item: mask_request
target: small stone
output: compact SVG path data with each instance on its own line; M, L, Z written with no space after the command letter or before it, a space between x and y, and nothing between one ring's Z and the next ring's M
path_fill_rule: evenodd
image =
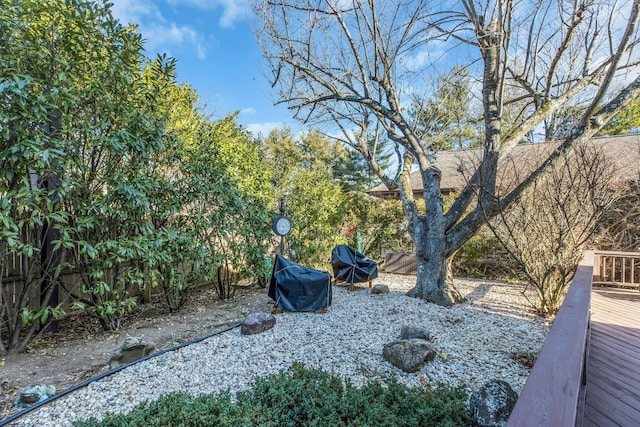
M485 384L476 392L472 393L469 403L473 416L480 427L501 427L505 426L518 398L517 394L508 383L502 380L492 380Z
M373 294L384 294L389 293L389 289L388 285L384 284L377 284L372 287L371 292Z
M428 341L431 339L430 333L424 329L414 326L406 325L401 328L400 339L422 339Z
M276 317L272 314L261 312L250 312L246 317L241 327L241 333L244 335L249 335L261 333L272 328L276 322Z

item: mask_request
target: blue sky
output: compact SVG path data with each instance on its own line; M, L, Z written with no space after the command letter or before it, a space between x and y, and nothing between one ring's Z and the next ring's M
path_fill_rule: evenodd
M271 129L288 125L294 128L297 126L284 106L273 106L273 99L275 95L262 72L263 66L262 55L250 27L248 16L250 9L246 0L111 0L113 15L122 22L137 24L144 39L147 56L155 57L157 53L164 53L177 59L177 80L187 82L196 89L206 107L206 112L215 119L222 118L231 112L240 111L238 122L252 132L266 136Z

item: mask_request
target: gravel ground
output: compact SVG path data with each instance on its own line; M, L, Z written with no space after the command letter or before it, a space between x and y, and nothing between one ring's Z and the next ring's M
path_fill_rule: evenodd
M17 420L12 426L70 426L73 420L102 415L108 412L125 412L145 400L154 400L161 394L177 391L187 391L193 394L208 393L229 389L233 392L247 388L255 377L271 374L287 368L296 361L346 377L357 385L373 379L383 379L392 374L410 387L425 382L465 386L470 393L492 378L506 380L519 394L530 371L513 357L517 354L538 353L549 329L528 306L521 285L481 280L456 280L456 287L468 300L450 308L445 308L406 296L405 292L413 286L416 277L382 274L375 282L388 284L391 293L375 295L364 285L350 293L345 286L333 286L333 303L327 313L278 313L275 328L258 335L242 335L239 328L134 365L57 400ZM402 325L413 325L429 331L438 356L416 373L405 373L381 358L383 345L398 339Z

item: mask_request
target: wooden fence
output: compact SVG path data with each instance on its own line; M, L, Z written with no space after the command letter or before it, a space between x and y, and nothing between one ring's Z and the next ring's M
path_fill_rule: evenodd
M15 301L17 295L22 291L23 273L23 260L21 256L6 257L2 275L0 279L0 290L5 301ZM83 277L80 272L69 269L68 271L64 271L58 276L57 280L60 285L58 289L58 299L62 309L68 312L74 303L84 296L83 287ZM153 296L162 293L163 289L159 286L152 286L150 277L145 275L145 287L141 290L137 285L127 284L127 291L130 296L137 297L146 303L150 301ZM28 289L30 302L28 308L35 310L40 309L40 290L39 286L31 284ZM114 269L103 269L103 276L100 280L110 284L114 282ZM178 269L187 275L191 270L191 266L186 266L182 263L178 263ZM223 275L233 275L238 278L238 273L223 266ZM192 287L196 287L209 284L211 282L192 282ZM118 268L123 269L129 268L127 262L119 264ZM42 278L38 275L31 280L37 282ZM234 278L234 282L239 281Z
M415 252L386 252L384 264L384 269L386 273L394 274L415 275L417 274L417 261Z
M22 255L14 256L4 259L3 273L0 279L0 290L5 300L15 302L16 297L23 289L25 279L23 276L26 263ZM58 300L63 310L69 311L74 303L83 296L83 276L78 272L71 269L61 272L57 279L58 285ZM34 284L41 280L40 271L36 268L35 274L28 289L29 304L28 308L35 310L40 309L40 287ZM145 286L143 294L138 286L128 285L127 290L131 296L139 297L145 302L149 302L152 295L163 291L157 287ZM101 280L111 284L114 279L114 269L104 269ZM117 267L124 269L128 268L128 263L122 263Z

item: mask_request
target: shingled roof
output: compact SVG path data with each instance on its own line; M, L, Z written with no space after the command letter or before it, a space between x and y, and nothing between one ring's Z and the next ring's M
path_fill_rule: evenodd
M615 168L614 179L621 181L637 180L640 176L640 135L613 136L593 138L590 142L593 147L602 151ZM438 151L435 166L441 170L442 174L440 187L443 194L459 191L465 186L466 179L475 168L482 156L482 149L471 149L467 150ZM512 169L506 165L523 170L530 169L547 156L561 143L558 142L542 143L518 144L500 164L499 176L508 169ZM382 184L371 189L367 193L373 196L388 198L398 198L398 189L390 190L386 185ZM414 195L418 196L423 193L423 189L420 172L416 170L409 176Z

